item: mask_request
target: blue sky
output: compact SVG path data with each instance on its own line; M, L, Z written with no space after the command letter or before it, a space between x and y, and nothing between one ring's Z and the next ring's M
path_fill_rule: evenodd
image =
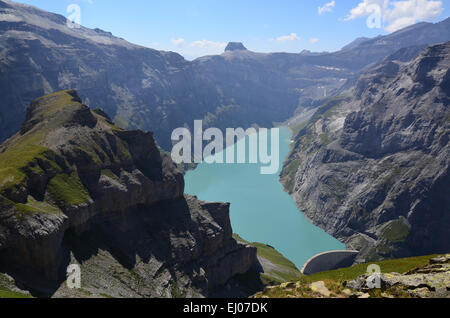
M234 41L242 42L251 50L259 52L299 52L305 49L313 51L336 51L359 36L371 37L391 32L415 22L424 21L436 22L450 16L450 0L276 0L130 0L126 1L110 0L22 0L18 2L30 4L46 10L68 16L67 9L70 4L78 4L81 8L81 24L87 27L103 29L134 43L157 49L175 51L190 59L204 55L221 53L227 42ZM367 21L368 16L372 17L369 24L377 27L369 29ZM372 23L377 21L374 17L380 17L381 24Z

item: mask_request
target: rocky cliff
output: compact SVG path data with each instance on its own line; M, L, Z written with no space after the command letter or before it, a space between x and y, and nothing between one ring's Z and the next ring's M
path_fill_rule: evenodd
M418 58L408 62L389 60L363 74L346 96L339 96L327 102L306 122L299 127L292 153L285 165L282 176L286 189L291 192L301 210L315 223L353 248L361 251L359 259L369 260L447 252L450 248L450 201L447 190L450 185L449 169L450 157L449 137L450 129L450 111L448 107L450 99L450 42L427 48Z
M368 66L381 60L401 48L414 45L432 44L450 40L450 19L436 24L425 23L382 37L360 41L338 52L313 54L292 54L282 53L262 54L249 51L240 43L231 43L222 55L205 57L189 62L176 53L153 50L129 43L102 30L83 28L75 29L67 28L65 17L46 12L30 6L4 0L0 2L0 92L4 101L0 106L0 140L7 138L17 131L25 117L26 109L31 101L40 96L64 89L76 89L87 105L104 109L117 124L123 128L142 129L154 132L158 144L168 151L171 146L170 136L174 128L187 126L192 128L194 120L203 119L205 126L224 127L248 127L254 124L271 127L273 123L286 121L299 106L309 107L317 101L332 95L349 78Z
M83 286L112 297L145 297L208 296L236 275L246 273L256 261L256 249L236 241L232 236L228 204L201 202L194 197L184 196L184 179L168 156L158 151L151 133L123 130L115 126L103 111L90 109L83 104L75 91L70 90L47 95L32 102L20 131L0 146L0 271L12 276L19 284L37 295L50 296L64 294L65 271L69 264L80 264L82 268Z

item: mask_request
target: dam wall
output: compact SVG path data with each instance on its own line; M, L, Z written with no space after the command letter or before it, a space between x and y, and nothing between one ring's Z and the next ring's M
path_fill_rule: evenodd
M337 269L351 266L354 262L360 251L352 250L341 250L339 251L331 251L318 254L314 256L305 263L301 270L302 273L306 275L310 275L315 273Z

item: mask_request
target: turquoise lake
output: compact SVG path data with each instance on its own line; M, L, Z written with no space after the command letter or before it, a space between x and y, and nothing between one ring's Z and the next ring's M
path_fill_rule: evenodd
M282 164L290 150L290 143L291 133L287 128L280 128L280 167L278 173L271 175L260 175L260 164L210 164L202 163L193 171L188 172L185 178L186 182L186 193L197 196L200 200L216 202L231 202L230 216L234 233L251 242L259 242L273 246L300 269L307 260L316 254L327 251L345 249L345 245L309 222L302 212L298 210L291 196L284 191L279 179ZM248 141L248 137L237 142L234 147L240 143Z

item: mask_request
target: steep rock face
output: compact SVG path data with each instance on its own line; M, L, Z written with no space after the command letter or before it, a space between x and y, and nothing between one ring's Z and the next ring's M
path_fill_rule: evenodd
M91 110L83 104L75 91L69 90L45 96L34 101L29 108L21 131L0 146L0 267L32 290L45 295L53 295L65 277L65 270L69 263L86 264L86 276L100 270L98 265L92 265L100 251L108 255L108 264L138 272L137 276L147 283L144 289L130 291L131 277L115 281L117 289L108 291L107 295L156 296L169 297L181 293L187 296L206 296L234 276L245 273L256 260L256 250L236 241L232 237L228 205L201 202L192 197L184 197L184 179L168 156L161 153L156 146L151 133L123 130L115 126L102 110ZM106 290L113 274L107 270L102 275L92 276L85 282Z
M234 51L243 50L247 50L243 44L244 43L238 42L230 42L225 49L225 51Z
M450 251L450 238L448 230L450 223L450 201L446 190L450 186L449 169L450 158L449 137L450 128L449 91L450 43L430 47L411 63L388 61L361 76L351 92L353 97L336 99L325 104L297 135L294 149L284 168L283 177L286 187L293 195L299 206L311 220L355 249L361 250L360 259L372 260L378 258L412 256Z
M127 42L99 29L92 30L82 27L78 29L68 28L64 17L10 1L0 1L0 91L4 101L0 106L0 140L7 138L17 131L24 118L29 103L40 96L64 89L76 89L86 104L102 108L123 128L136 128L153 131L158 144L168 151L171 146L171 134L174 128L187 126L192 128L194 120L203 119L205 126L224 127L248 127L254 124L270 127L273 123L286 121L300 105L308 107L332 94L350 77L364 68L407 46L438 43L450 40L448 21L437 24L425 24L383 37L359 42L346 49L334 53L306 54L290 54L284 53L260 54L245 50L242 44L230 44L228 50L221 55L200 58L190 63L177 54L144 48Z

